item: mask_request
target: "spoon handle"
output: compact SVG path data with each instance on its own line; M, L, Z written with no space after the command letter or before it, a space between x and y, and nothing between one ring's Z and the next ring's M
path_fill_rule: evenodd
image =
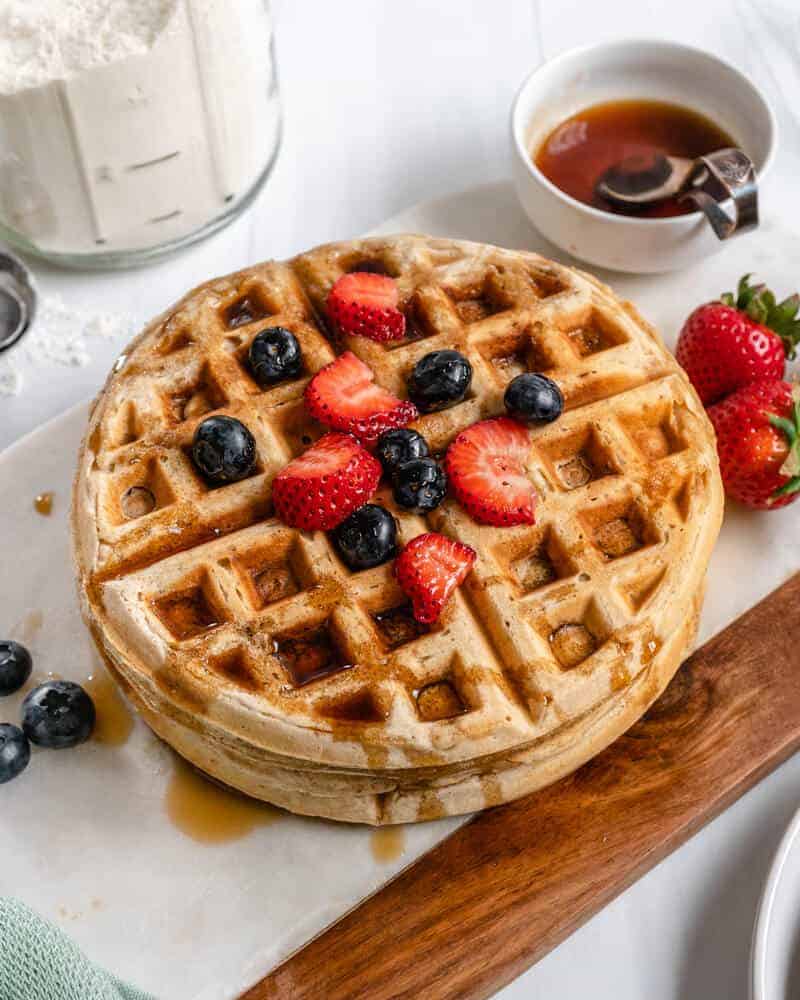
M717 237L722 241L756 228L759 222L756 172L751 160L739 149L730 148L720 150L699 158L687 181L687 189L680 198L690 200L706 215ZM733 214L729 211L726 202L732 202Z

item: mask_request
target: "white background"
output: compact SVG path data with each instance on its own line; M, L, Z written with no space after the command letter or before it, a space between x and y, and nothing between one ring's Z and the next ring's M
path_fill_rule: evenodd
M275 0L276 40L285 115L283 150L267 188L246 217L206 243L156 267L118 274L69 275L36 266L42 288L79 307L130 314L137 323L162 309L196 283L263 258L286 256L322 241L362 233L414 202L509 176L507 121L511 99L523 76L542 60L570 46L610 37L653 36L683 40L713 50L751 75L775 105L781 129L781 150L772 185L771 209L800 231L800 197L794 191L800 171L800 6L796 0L603 0L438 0L334 0ZM505 998L624 1000L746 1000L750 932L758 895L771 852L800 795L800 761L792 761L615 902L501 995ZM46 362L33 367L18 350L14 362L23 370L24 386L18 398L0 400L0 446L4 446L96 389L122 344L94 340L92 364L68 369ZM694 305L692 275L686 274L686 311Z

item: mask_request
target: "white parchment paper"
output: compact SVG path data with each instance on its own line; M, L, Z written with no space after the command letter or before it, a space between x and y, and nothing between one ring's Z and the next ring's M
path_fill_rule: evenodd
M375 861L368 829L290 817L256 829L240 840L214 845L196 843L171 824L165 809L165 792L173 770L172 757L138 721L130 738L121 748L90 743L72 752L37 752L24 776L0 789L0 894L15 894L64 928L92 958L168 1000L219 1000L234 996L459 825L459 819L407 828L404 854L388 864ZM0 501L3 567L0 576L0 635L14 633L29 644L39 672L51 671L80 681L97 668L77 611L67 533L69 491L86 409L81 407L47 425L0 456ZM712 564L700 639L707 639L800 568L800 510L797 506L762 515L729 508ZM657 277L602 275L661 328L670 344L692 306L731 287L742 271L756 269L785 293L794 288L793 241L788 231L768 227L693 272ZM531 230L507 185L499 183L416 208L381 227L386 231L424 231L534 249L563 258ZM55 492L54 514L46 519L32 509L36 493ZM19 697L0 701L0 722L17 720Z

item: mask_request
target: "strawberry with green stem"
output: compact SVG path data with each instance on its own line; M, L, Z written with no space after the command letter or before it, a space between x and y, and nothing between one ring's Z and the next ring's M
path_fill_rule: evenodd
M713 404L729 393L760 378L783 379L787 357L793 360L800 337L800 296L793 294L779 303L771 291L763 284L751 284L749 273L740 280L736 295L727 292L717 301L704 304L695 309L686 321L680 333L676 350L677 360L685 370L705 406Z
M723 483L729 496L754 509L769 510L787 505L800 497L800 386L774 379L763 379L744 386L709 408L708 414L715 428Z

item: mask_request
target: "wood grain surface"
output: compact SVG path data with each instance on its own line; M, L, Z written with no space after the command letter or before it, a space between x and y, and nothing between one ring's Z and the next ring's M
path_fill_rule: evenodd
M800 747L800 573L699 649L684 665L651 711L613 746L571 776L537 794L478 815L275 970L245 995L245 999L379 1000L405 998L485 998L515 978Z

